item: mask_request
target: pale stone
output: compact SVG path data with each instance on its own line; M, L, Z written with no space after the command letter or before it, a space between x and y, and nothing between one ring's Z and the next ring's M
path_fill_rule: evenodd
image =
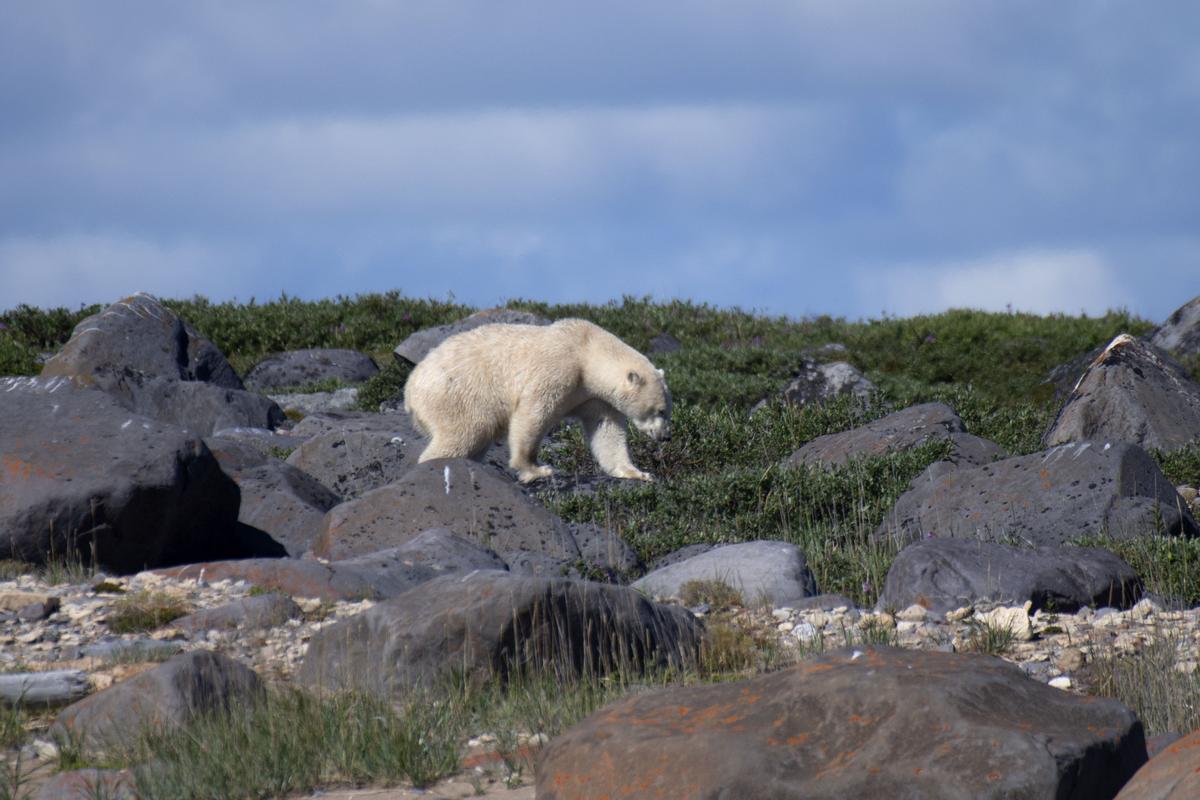
M1084 667L1086 660L1084 654L1079 648L1073 647L1068 647L1061 652L1054 661L1055 665L1064 672L1076 672Z
M1032 606L1031 602L1027 601L1022 607L1003 607L975 616L982 622L997 628L1009 630L1018 641L1030 641L1033 637L1033 631L1029 612Z
M1063 690L1067 690L1071 688L1072 682L1070 678L1066 676L1061 676L1051 679L1047 684L1055 688Z
M958 622L966 619L974 614L974 607L969 605L958 608L952 611L946 612L945 617L948 622Z
M928 615L928 610L919 604L913 604L896 614L896 619L901 621L912 622L919 622L925 620Z

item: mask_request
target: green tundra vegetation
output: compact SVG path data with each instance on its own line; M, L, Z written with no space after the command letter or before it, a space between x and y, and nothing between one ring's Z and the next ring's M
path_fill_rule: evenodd
M1045 381L1050 370L1126 332L1140 336L1154 325L1119 309L1098 317L985 312L957 309L934 315L854 321L824 316L795 319L689 302L627 297L610 303L555 305L517 298L506 305L554 319L578 317L594 321L645 352L654 336L667 332L681 343L678 351L651 355L665 373L675 401L672 441L658 444L632 432L633 460L660 478L653 484L605 486L588 496L543 490L542 499L565 519L612 525L648 561L692 542L726 543L767 537L795 542L805 550L822 591L841 593L871 605L895 553L889 545L872 543L869 536L914 476L945 453L939 444L862 460L832 472L778 468L782 459L815 436L847 429L917 402L944 401L958 412L970 432L999 443L1015 455L1034 452L1057 410L1053 387ZM310 301L284 296L270 302L215 303L201 297L164 302L217 344L241 373L271 352L312 347L350 348L373 354L383 371L360 389L360 405L369 410L400 395L409 369L390 354L394 346L414 331L459 319L477 309L453 302L410 298L396 292ZM68 338L75 324L101 307L45 310L21 306L0 315L0 374L37 374L39 354L52 352ZM819 348L833 342L847 349L836 356L860 368L879 389L867 403L847 399L796 409L771 401L751 416L750 409L763 398L775 398L807 357L830 360ZM1086 541L1111 547L1135 566L1155 592L1190 605L1200 604L1200 547L1190 542L1149 535L1133 542ZM549 439L541 457L561 472L587 477L595 468L578 428L564 427ZM1155 455L1173 483L1200 484L1200 445Z

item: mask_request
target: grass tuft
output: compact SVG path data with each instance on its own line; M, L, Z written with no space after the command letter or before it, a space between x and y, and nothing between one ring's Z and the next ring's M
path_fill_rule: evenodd
M189 613L191 609L180 599L164 593L147 591L140 591L120 596L105 619L109 629L119 634L142 632L159 628Z

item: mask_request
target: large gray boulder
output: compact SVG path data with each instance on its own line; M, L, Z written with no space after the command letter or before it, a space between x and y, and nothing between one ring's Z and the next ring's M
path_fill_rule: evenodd
M1084 606L1129 608L1141 597L1142 583L1131 566L1111 552L1102 549L1069 546L1031 548L976 541L936 538L906 546L893 561L879 599L879 606L903 609L917 603L939 614L984 600L1011 606L1031 602L1033 610L1044 609L1070 613Z
M304 685L329 689L355 688L388 695L402 695L409 687L429 685L454 673L473 681L496 677L506 679L524 671L564 676L620 670L629 673L651 666L689 666L696 656L700 630L692 615L682 608L655 604L630 588L581 581L517 576L504 572L483 571L438 578L313 634L298 678Z
M745 604L769 604L777 607L794 606L804 599L818 594L815 579L807 565L805 555L793 544L775 541L755 541L722 546L655 570L633 583L633 588L657 597L679 597L682 585L692 581L720 581L739 592Z
M1138 771L1117 796L1117 800L1190 800L1200 796L1200 728L1171 742L1144 765Z
M953 448L949 461L956 464L975 465L986 463L1008 455L999 445L969 434L956 412L946 404L936 402L918 405L895 412L863 426L846 431L817 437L791 454L784 464L826 467L841 466L853 459L882 455L889 452L908 450L931 441L950 440Z
M1114 339L1083 373L1043 440L1047 446L1090 439L1131 442L1147 449L1175 449L1193 442L1200 436L1200 385L1193 381L1185 370L1153 345L1124 334Z
M288 388L309 386L327 380L336 380L350 384L366 382L379 371L379 367L371 357L363 353L347 349L302 349L271 354L251 368L244 378L246 386L255 390L265 392Z
M113 304L97 314L83 320L76 326L70 339L43 367L42 375L92 377L103 383L109 375L129 370L147 377L161 377L184 381L197 381L231 389L244 389L242 381L219 349L188 323L149 294L137 293Z
M1150 336L1150 342L1155 346L1183 357L1200 355L1200 296L1197 296L1171 314L1168 320Z
M286 419L283 411L272 399L248 391L226 388L215 384L162 377L151 377L125 370L97 383L126 408L135 413L186 428L202 436L208 436L219 430L231 428L273 429Z
M342 499L314 477L291 465L265 454L253 445L237 440L214 437L205 440L224 470L237 484L242 494L238 521L261 531L281 545L287 556L298 557L308 551L319 532L325 514Z
M149 566L245 555L237 541L239 491L198 436L174 426L129 413L105 393L81 387L68 378L0 378L5 413L0 421L0 551L7 557L40 562L77 553L111 571L125 574Z
M438 459L415 465L404 477L330 509L312 549L315 555L331 560L342 560L403 544L425 529L441 527L504 555L512 551L530 551L575 560L582 556L570 531L558 517L522 492L510 477L489 466L465 459Z
M263 682L253 670L225 656L206 650L197 650L175 656L161 665L112 686L64 709L57 717L51 729L51 735L76 738L88 747L102 748L132 744L143 731L155 728L166 729L180 726L201 715L223 713L258 702L265 690Z
M517 324L548 325L552 321L528 312L499 308L494 308L481 311L455 322L415 332L408 337L393 350L396 357L415 364L419 362L433 349L450 336L490 324Z
M353 499L398 480L411 469L426 444L405 413L364 415L352 414L324 414L314 418L305 418L291 431L295 435L312 435L288 456L287 463L311 475L342 498Z
M43 366L42 376L72 377L110 393L129 410L206 436L221 428L240 427L272 428L284 420L283 412L271 400L246 391L241 380L219 349L189 324L150 295L140 293L123 299L79 323L65 346Z
M1133 444L1090 441L1056 446L1040 453L1006 459L982 466L943 471L936 464L916 478L875 532L877 538L890 537L904 544L932 537L1021 543L1034 546L1060 545L1090 534L1124 539L1157 533L1196 535L1200 530L1173 487L1151 456Z
M808 660L793 668L744 681L639 693L607 706L560 735L543 750L537 768L538 800L596 800L627 795L629 786L641 797L821 799L905 800L1043 798L1086 800L1112 797L1147 758L1143 730L1134 712L1115 700L1077 696L1026 677L1018 667L995 657L872 647L838 651Z

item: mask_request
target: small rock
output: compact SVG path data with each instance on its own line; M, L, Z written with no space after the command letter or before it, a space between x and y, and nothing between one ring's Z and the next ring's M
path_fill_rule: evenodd
M946 613L945 617L948 622L957 622L966 619L974 614L974 607L971 605L967 605Z
M910 622L920 622L925 620L928 616L928 611L922 605L914 604L906 608L896 614L896 619L901 621Z
M820 633L812 624L802 621L794 626L791 631L791 635L802 642L808 642L820 638Z
M1034 637L1029 612L1032 606L1028 600L1022 607L1001 607L986 613L976 615L977 619L985 624L1002 629L1007 629L1020 641L1029 641Z
M1072 682L1070 678L1066 676L1060 676L1051 679L1048 683L1049 686L1066 691L1072 687Z
M1086 664L1086 659L1083 653L1079 648L1073 647L1068 647L1061 652L1054 661L1055 666L1064 672L1070 673L1079 671Z

